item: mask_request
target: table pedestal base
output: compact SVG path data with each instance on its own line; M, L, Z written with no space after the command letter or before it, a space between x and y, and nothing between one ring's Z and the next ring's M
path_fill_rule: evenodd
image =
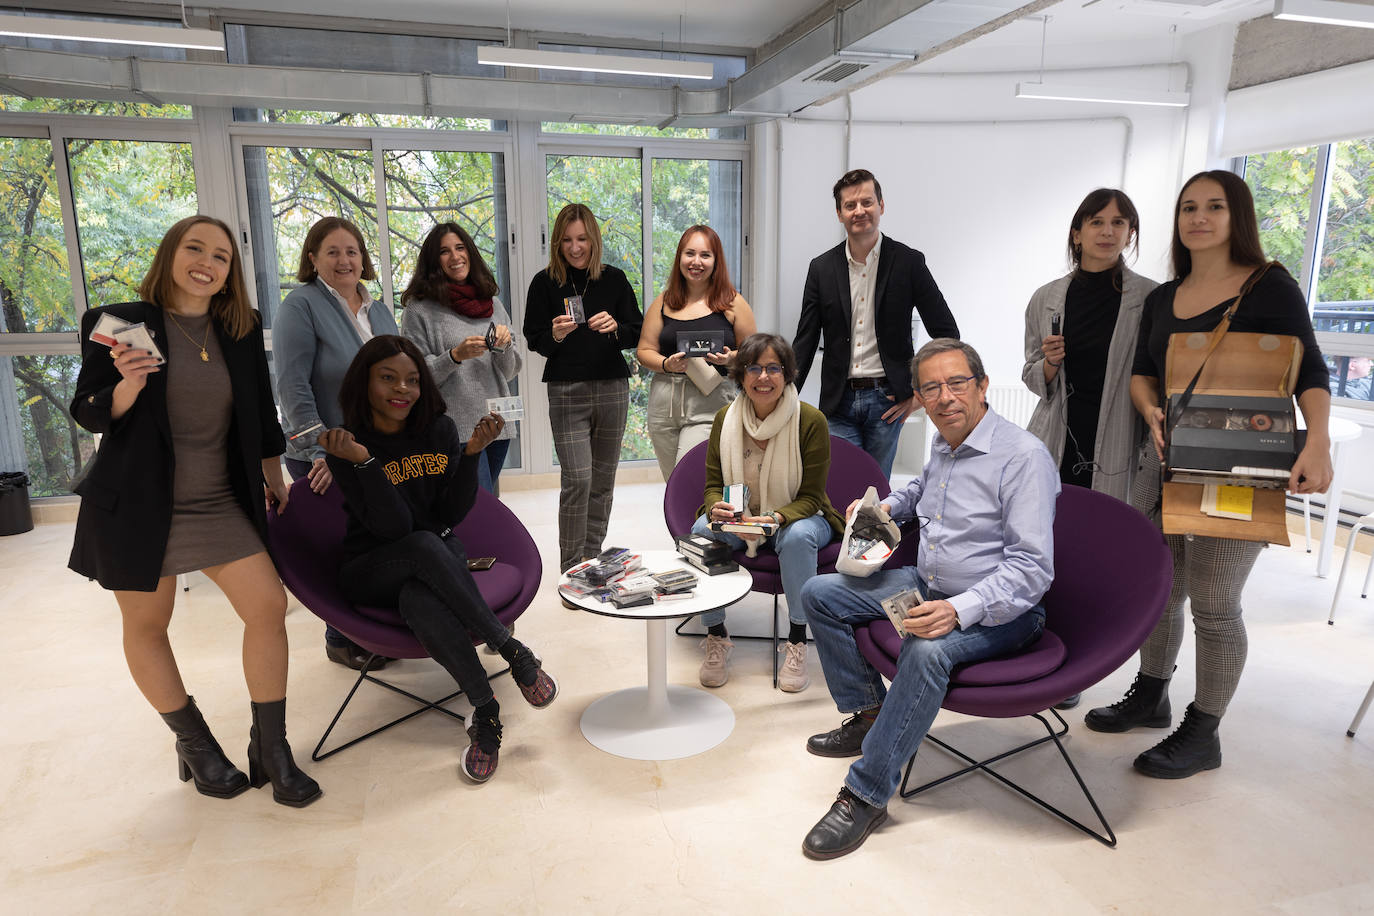
M642 760L664 760L688 757L715 747L731 734L735 719L733 711L724 701L702 690L669 684L666 689L666 705L654 710L648 687L631 688L610 694L594 702L585 710L580 723L583 735L594 746L620 757Z

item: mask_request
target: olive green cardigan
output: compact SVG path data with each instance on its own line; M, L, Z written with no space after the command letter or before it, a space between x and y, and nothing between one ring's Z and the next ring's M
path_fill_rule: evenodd
M826 487L830 465L830 436L825 416L817 408L799 401L800 418L799 435L803 467L802 481L794 501L775 509L783 518L784 525L819 513L824 516L838 538L844 530L843 518L829 500ZM720 456L721 429L730 405L719 410L714 419L706 459L706 479L703 505L697 509L697 516L705 515L708 507L722 500L724 485Z

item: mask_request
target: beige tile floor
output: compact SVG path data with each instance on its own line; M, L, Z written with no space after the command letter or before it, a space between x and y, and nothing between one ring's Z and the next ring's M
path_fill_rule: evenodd
M820 677L800 696L772 691L767 645L740 642L723 696L738 718L725 743L694 758L658 763L614 759L584 742L577 719L591 700L644 679L643 626L563 609L548 587L519 623L519 635L537 647L563 686L559 701L542 713L527 708L507 679L496 682L507 728L499 772L490 784L474 788L458 772L459 727L441 716L425 715L310 769L327 794L304 811L275 805L267 791L251 791L229 802L200 796L176 779L171 736L137 694L121 661L117 607L107 594L64 569L72 525L58 523L0 540L0 608L7 630L0 741L0 911L8 913L430 913L463 911L512 913L919 912L952 913L1346 913L1374 911L1374 716L1353 741L1344 732L1374 673L1374 602L1358 600L1354 585L1333 629L1324 623L1335 578L1320 581L1302 548L1269 550L1261 558L1246 594L1251 662L1223 729L1225 766L1188 780L1162 783L1135 775L1128 763L1160 734L1099 735L1082 728L1082 709L1071 715L1071 751L1121 838L1118 849L1107 850L983 777L967 777L916 800L891 804L891 820L856 854L828 864L803 859L799 842L840 786L846 763L808 756L803 739L839 722ZM213 584L196 574L175 615L172 638L188 682L230 756L243 764L249 722L236 652L239 625ZM319 622L298 605L288 616L292 658L289 722L299 759L305 759L352 677L325 660ZM635 484L619 492L610 537L617 544L664 548L660 485ZM1091 817L1051 748L1041 748L1008 766L1079 816ZM549 561L555 555L555 490L509 494ZM945 713L937 731L981 750L1030 731L1025 723L984 723ZM669 677L676 683L695 683L698 640L674 638L669 643ZM394 673L423 692L439 693L450 683L434 663L410 661ZM1135 673L1131 664L1086 693L1084 708L1115 700ZM736 631L766 628L766 601L751 597L731 617ZM400 706L375 688L359 701L355 715L382 715ZM1192 689L1192 654L1185 649L1174 695L1180 708ZM922 773L945 764L933 749Z

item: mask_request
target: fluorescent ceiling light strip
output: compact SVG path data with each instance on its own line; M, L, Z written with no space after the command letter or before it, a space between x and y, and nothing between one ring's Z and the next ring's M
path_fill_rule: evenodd
M0 15L0 35L49 39L182 48L225 51L224 35L220 32L204 29L189 29L177 26L134 25L95 20L44 18L7 15Z
M485 65L522 67L544 69L667 77L687 79L711 79L714 75L712 62L696 62L585 53L511 48L496 46L478 46L478 62Z
M1190 102L1190 93L1120 87L1111 87L1083 84L1025 82L1016 84L1016 98L1028 99L1089 102L1170 107L1187 107Z
M1277 0L1273 18L1281 20L1366 28L1374 28L1374 6L1336 0Z

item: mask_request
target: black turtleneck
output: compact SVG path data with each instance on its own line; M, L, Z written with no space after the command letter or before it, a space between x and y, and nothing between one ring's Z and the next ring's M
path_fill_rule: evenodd
M629 369L621 351L637 347L643 319L636 296L624 273L613 266L603 265L600 276L590 281L587 271L569 267L567 282L557 285L546 268L531 280L526 302L523 331L528 347L548 358L543 375L543 382L583 381L629 377ZM582 295L584 312L587 319L604 310L618 323L614 334L601 334L581 324L559 343L552 335L552 322L555 316L564 314L564 298Z
M1104 388L1108 353L1118 316L1122 295L1115 268L1093 273L1078 270L1072 278L1066 295L1063 331L1065 339L1064 373L1068 383L1067 412L1068 431L1060 467L1062 482L1091 488L1093 468L1079 466L1094 460L1096 437Z

